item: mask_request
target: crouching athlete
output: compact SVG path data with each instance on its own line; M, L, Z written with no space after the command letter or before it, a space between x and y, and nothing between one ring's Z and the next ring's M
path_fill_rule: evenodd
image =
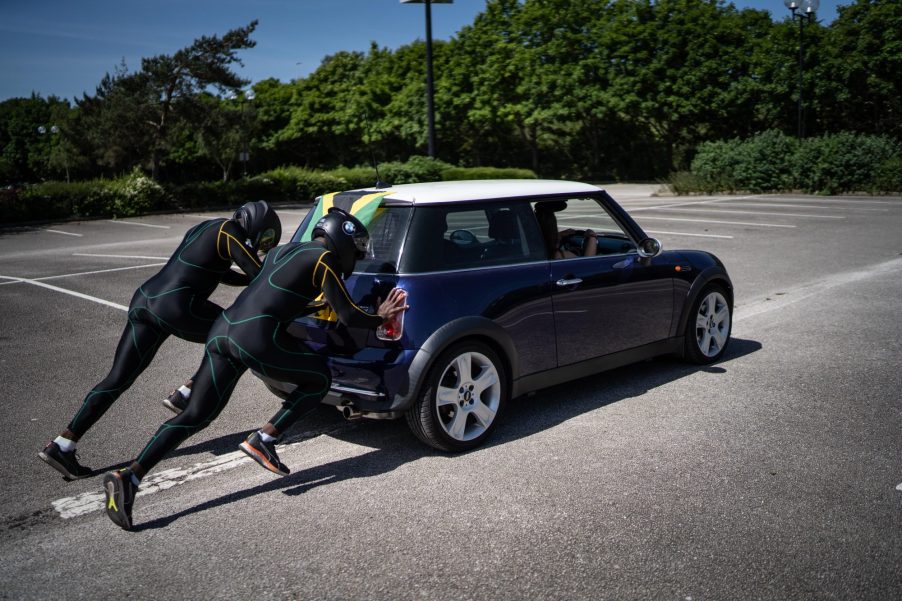
M353 302L342 280L351 274L357 259L363 257L369 238L367 230L357 218L337 208L333 208L314 225L311 242L288 244L275 249L267 255L259 275L217 319L206 342L204 359L196 374L188 406L178 415L162 425L129 468L107 473L103 478L107 513L112 521L124 529L132 528L132 507L140 481L156 464L188 438L209 425L222 411L242 374L248 369L297 386L265 426L249 435L239 448L266 469L284 476L291 471L279 460L275 446L277 440L303 413L319 404L330 389L331 375L325 358L286 331L295 319L322 307L312 303L321 293L343 324L354 327L376 328L407 309L405 291L395 288L379 306L375 315L367 313Z
M76 443L135 381L151 362L163 342L170 336L201 343L206 341L212 325L223 309L208 299L220 282L228 285L245 286L259 273L261 263L257 253L269 251L281 238L281 223L275 211L264 201L249 202L239 208L230 219L220 218L205 221L191 228L163 268L135 291L129 306L126 326L120 338L109 374L88 393L82 405L65 430L39 453L39 457L68 479L78 479L93 475L93 470L80 464L75 453ZM233 262L244 272L239 274L231 269Z

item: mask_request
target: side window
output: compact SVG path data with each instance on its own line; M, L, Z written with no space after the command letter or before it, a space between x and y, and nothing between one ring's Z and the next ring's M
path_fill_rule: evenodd
M636 246L625 231L597 200L589 198L573 198L575 199L541 201L534 203L534 210L541 231L546 253L549 258L558 259L603 255L622 254L636 252Z
M513 202L423 206L415 209L403 254L402 269L409 273L475 268L494 265L515 264L544 259L544 250L531 206L523 201Z

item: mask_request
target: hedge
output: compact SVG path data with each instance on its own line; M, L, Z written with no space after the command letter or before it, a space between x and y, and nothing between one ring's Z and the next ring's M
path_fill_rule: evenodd
M819 194L838 194L846 192L902 192L902 146L890 137L856 134L843 132L800 141L776 131L766 131L750 138L703 143L698 149L689 173L678 173L671 176L671 187L676 193L733 191L768 192L795 190Z
M326 171L317 171L294 166L284 166L253 177L227 182L198 182L164 187L137 171L116 180L93 180L73 183L49 182L29 186L17 191L1 191L0 196L0 223L9 223L89 217L127 217L154 211L236 207L250 200L265 200L272 202L308 203L325 192L368 187L376 185L376 171L371 167L342 167ZM532 171L524 169L503 169L488 167L460 168L430 157L414 156L404 163L392 162L379 165L379 174L384 182L395 184L447 180L501 178L536 178Z

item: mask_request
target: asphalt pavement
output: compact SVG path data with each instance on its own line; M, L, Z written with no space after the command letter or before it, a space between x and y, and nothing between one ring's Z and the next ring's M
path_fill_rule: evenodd
M237 452L237 444L275 410L279 401L254 378L245 375L220 419L172 455L145 482L135 507L136 532L121 532L103 513L100 477L66 483L36 457L38 450L64 427L92 385L106 375L133 290L163 264L188 228L210 214L158 215L132 219L71 222L0 230L0 381L3 385L0 454L0 599L84 598L183 599L673 599L679 601L777 599L897 599L902 588L902 318L902 197L770 195L669 197L656 186L608 186L610 193L665 247L711 250L724 261L737 288L733 338L723 361L703 369L666 357L561 385L512 401L488 445L457 456L433 451L416 440L404 422L344 421L335 409L323 405L290 430L279 453L293 474L279 479ZM78 445L83 463L103 471L132 459L170 413L160 403L200 362L200 346L170 338L148 370ZM286 240L305 214L303 209L280 210ZM213 299L226 306L238 291L221 287Z

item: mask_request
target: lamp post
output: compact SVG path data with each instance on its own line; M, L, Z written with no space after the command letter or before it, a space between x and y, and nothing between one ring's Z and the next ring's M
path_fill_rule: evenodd
M252 108L249 109L248 104L253 102L255 96L254 91L250 90L244 94L245 103L242 108L242 134L244 150L240 154L240 159L243 164L243 176L247 178L247 164L249 160L249 141L248 139L250 135L249 131L252 118L250 112Z
M804 27L806 23L810 24L815 18L816 9L818 9L820 0L783 0L785 6L791 11L792 19L799 21L799 42L798 65L798 135L800 141L804 136L803 85L804 55Z
M432 62L432 41L431 8L431 4L450 4L454 0L400 0L400 4L425 4L426 36L426 72L427 94L428 150L429 157L435 157L435 138L434 105L433 73Z
M65 142L61 140L57 145L63 156L64 166L67 184L70 182L70 177L68 163L68 152L65 146L60 147L60 144L65 144ZM42 125L37 128L37 132L42 136L49 133L55 136L61 134L60 128L56 125L52 125L48 128Z

